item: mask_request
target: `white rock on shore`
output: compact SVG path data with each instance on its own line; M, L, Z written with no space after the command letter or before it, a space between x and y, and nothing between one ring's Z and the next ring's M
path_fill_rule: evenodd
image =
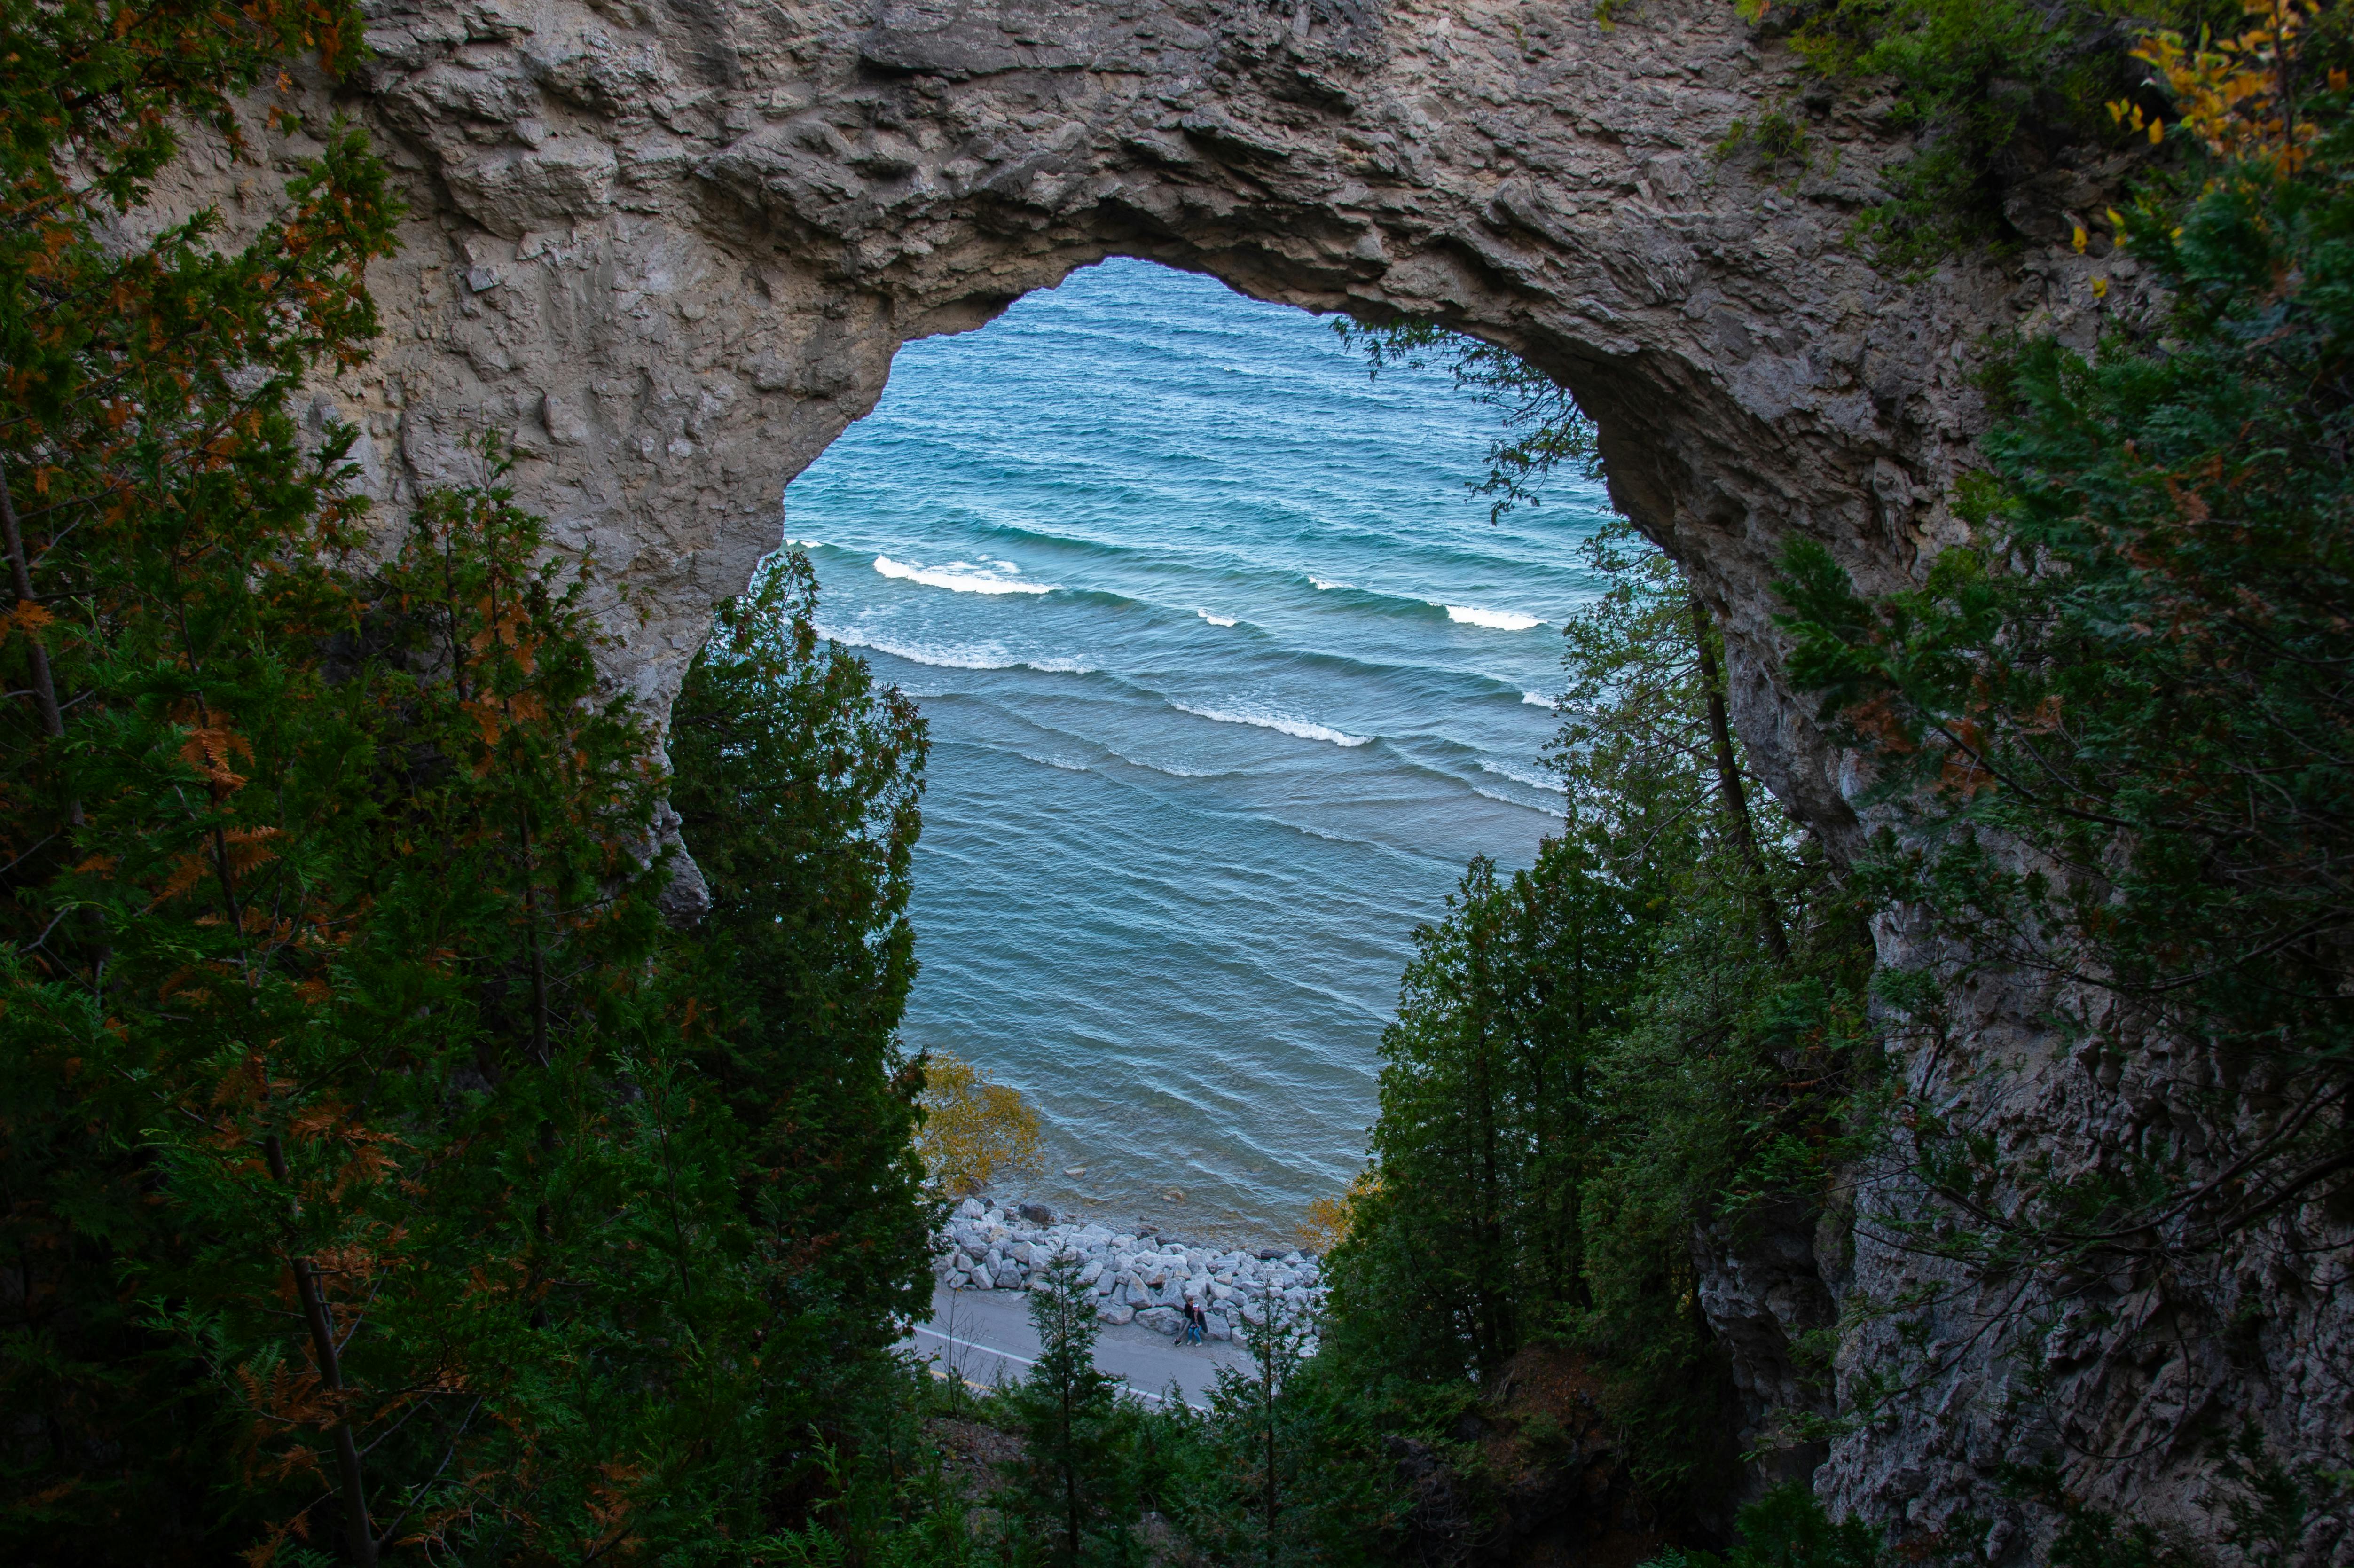
M1050 1260L1066 1251L1079 1258L1081 1282L1097 1293L1098 1319L1112 1324L1137 1322L1173 1337L1182 1331L1184 1301L1199 1300L1205 1309L1211 1339L1231 1340L1238 1324L1263 1323L1270 1299L1311 1319L1320 1311L1325 1291L1318 1258L1297 1250L1252 1252L1191 1245L1156 1232L1116 1233L1098 1224L1059 1219L1036 1204L1008 1210L976 1197L959 1203L935 1241L935 1271L952 1289L1038 1289Z

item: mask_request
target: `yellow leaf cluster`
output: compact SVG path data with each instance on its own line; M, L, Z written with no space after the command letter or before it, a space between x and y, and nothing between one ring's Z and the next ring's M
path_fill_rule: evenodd
M1380 1177L1370 1169L1361 1171L1343 1196L1320 1198L1310 1202L1305 1219L1296 1230L1297 1238L1302 1249L1320 1255L1328 1255L1349 1236L1360 1207L1381 1190Z
M938 1190L954 1194L968 1194L986 1189L1001 1174L1036 1171L1043 1159L1038 1112L1013 1087L995 1082L986 1072L949 1054L934 1052L925 1058L925 1086L920 1101L926 1116L917 1143L929 1181Z
M2190 46L2179 33L2152 34L2133 55L2158 70L2179 111L2180 120L2214 155L2237 163L2262 163L2282 178L2296 173L2317 130L2313 122L2295 117L2292 74L2301 34L2320 13L2318 0L2243 0L2243 9L2255 24L2234 37L2214 40L2203 33L2197 47ZM2153 144L2160 139L2164 127L2137 106L2120 100L2107 105L2114 120L2147 132Z

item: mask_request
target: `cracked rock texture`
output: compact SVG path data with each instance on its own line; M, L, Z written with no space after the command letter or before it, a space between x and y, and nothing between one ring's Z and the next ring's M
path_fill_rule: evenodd
M709 620L780 538L782 487L876 399L902 341L979 326L1020 295L1115 253L1210 273L1253 296L1317 310L1431 316L1507 346L1564 380L1596 420L1617 502L1685 564L1726 628L1735 720L1769 786L1839 853L1861 842L1854 774L1782 679L1767 580L1785 539L1819 538L1872 589L1906 583L1959 528L1943 501L1982 418L1967 376L1987 334L2047 325L2088 339L2095 266L2132 296L2132 263L2059 244L2098 182L2057 167L2016 186L2011 217L2050 248L1908 281L1878 273L1841 241L1896 146L1873 102L1812 101L1806 164L1721 148L1735 126L1813 92L1791 57L1718 0L1641 0L1601 27L1582 0L368 0L375 59L334 94L297 86L303 109L364 117L401 171L412 203L401 254L371 274L388 330L375 361L320 396L362 430L361 460L389 515L416 487L478 473L467 440L496 429L522 459L513 482L598 575L618 679L664 708ZM1705 1302L1735 1359L1755 1444L1879 1380L1911 1388L1893 1414L1835 1437L1816 1481L1832 1501L1914 1533L1967 1528L2005 1563L2026 1560L2051 1520L1999 1495L2000 1463L2057 1457L2101 1499L2203 1531L2208 1484L2182 1439L2202 1421L2253 1415L2285 1457L2342 1463L2354 1447L2344 1215L2277 1215L2271 1245L2019 1294L1940 1275L1876 1223L1923 1202L1895 1169L1863 1180L1835 1213L1790 1213L1752 1234L1696 1237ZM1982 986L1963 1034L1940 1051L1899 1051L1915 1089L1965 1121L2067 1170L2167 1121L2177 1063L2142 1064L2129 1085L2061 1053L2026 984ZM178 193L256 222L268 204L245 168L195 159ZM1848 1308L1927 1285L1933 1307L1840 1330L1835 1383L1819 1350ZM2346 1562L2345 1529L2320 1520L2306 1555ZM258 145L282 162L313 144L256 122ZM1790 1441L1781 1468L1803 1471L1827 1450Z

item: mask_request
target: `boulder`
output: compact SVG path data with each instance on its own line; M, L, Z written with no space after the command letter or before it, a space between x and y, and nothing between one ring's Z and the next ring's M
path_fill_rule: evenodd
M1182 1331L1184 1322L1182 1314L1170 1307L1154 1307L1137 1313L1135 1319L1140 1325L1152 1329L1156 1332L1173 1338Z
M1035 1224L1044 1225L1052 1224L1054 1220L1053 1211L1044 1205L1033 1202L1024 1202L1018 1206L1018 1213L1021 1218Z
M1124 1325L1133 1320L1137 1315L1135 1308L1124 1303L1115 1301L1099 1307L1097 1310L1098 1318L1103 1321L1115 1325Z

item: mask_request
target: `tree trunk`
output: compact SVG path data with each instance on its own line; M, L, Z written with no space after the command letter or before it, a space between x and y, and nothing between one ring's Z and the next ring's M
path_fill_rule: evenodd
M1752 896L1763 938L1776 960L1787 961L1789 956L1787 942L1774 900L1733 745L1720 672L1712 641L1710 619L1697 594L1689 597L1720 795L1738 850L1753 879Z
M527 934L533 1053L543 1070L552 1064L548 1022L548 992L540 929L534 850L527 817L519 815L519 833L525 877L524 898Z
M1266 1422L1265 1531L1267 1568L1275 1568L1277 1554L1276 1529L1278 1511L1277 1446L1274 1373L1276 1343L1270 1338L1267 1355L1262 1361L1263 1413ZM1270 1334L1274 1331L1273 1307L1269 1305L1267 1329Z
M378 1553L366 1507L362 1461L347 1415L339 1411L334 1441L350 1554L358 1568L375 1568ZM309 1258L290 1255L290 1266L323 1384L333 1392L344 1390L333 1324ZM287 1185L287 1167L280 1138L273 1132L264 1141L271 1175L282 1186Z
M44 643L29 630L25 633L29 648L33 696L46 734L52 739L62 737L61 714ZM32 602L35 597L16 514L6 481L5 469L0 469L0 526L5 526L5 541L13 575L15 594L21 604ZM78 804L74 814L79 821Z

